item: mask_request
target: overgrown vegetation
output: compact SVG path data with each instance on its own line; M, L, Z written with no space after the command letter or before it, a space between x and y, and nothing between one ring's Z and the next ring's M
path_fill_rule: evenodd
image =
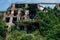
M60 40L60 11L55 8L54 9L51 9L51 8L47 8L48 9L47 12L42 11L41 10L37 12L37 14L36 14L35 19L37 19L38 24L39 23L39 25L38 26L35 26L35 25L30 25L31 26L30 28L32 28L30 30L33 30L31 33L27 33L27 31L26 30L18 30L15 27L12 26L11 29L13 30L9 32L6 32L5 22L0 19L1 22L0 22L0 40ZM5 35L5 32L8 33ZM37 28L37 27L39 27ZM15 29L14 28L15 28ZM5 35L5 36L4 35Z

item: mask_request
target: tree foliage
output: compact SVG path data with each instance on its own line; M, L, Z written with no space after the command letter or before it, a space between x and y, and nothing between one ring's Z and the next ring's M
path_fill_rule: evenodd
M49 40L49 38L51 38L55 40L58 39L60 36L57 36L60 35L59 31L60 31L60 16L59 16L60 15L60 11L55 9L55 10L48 8L48 12L40 11L36 14L35 18L38 19L38 22L39 22L39 31L40 31L41 35L45 36L45 37L48 37L48 39L47 40ZM57 34L58 34L58 35Z
M7 34L6 40L40 40L39 32L37 31L34 32L30 34L27 34L26 31L20 31L16 30L12 32L8 35Z
M0 35L3 36L4 36L4 33L6 29L5 28L5 20L4 22L1 18L0 20Z

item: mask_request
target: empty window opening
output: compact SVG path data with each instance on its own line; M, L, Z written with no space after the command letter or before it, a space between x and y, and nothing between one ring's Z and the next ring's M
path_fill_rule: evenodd
M29 16L32 20L34 18L37 12L35 11L37 10L30 10L29 12Z
M14 10L14 15L15 17L18 13L18 10Z
M5 17L7 18L5 19L7 23L9 22L10 18L9 17Z
M24 16L25 15L25 11L21 11L21 16Z
M9 14L11 14L11 10L9 10Z
M13 17L13 22L14 24L17 20L17 17Z
M11 14L11 10L9 10L6 12L8 16L9 15Z
M24 30L24 26L20 26L20 30Z
M29 4L29 16L32 20L36 14L37 8L37 4Z

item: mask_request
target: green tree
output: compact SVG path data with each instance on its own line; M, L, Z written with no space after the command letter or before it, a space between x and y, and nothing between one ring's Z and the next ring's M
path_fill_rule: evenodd
M25 31L21 31L15 30L16 31L11 31L13 32L9 33L9 35L7 35L6 40L19 40L26 35L26 32Z
M5 28L5 24L6 26L5 22L5 20L4 22L1 18L0 21L0 35L3 36L4 36L4 33L6 29Z
M60 29L59 27L59 24L60 24L60 19L59 18L60 16L56 16L56 15L60 15L59 13L60 13L60 11L55 11L52 9L48 8L48 10L47 10L48 12L40 11L36 15L35 18L38 19L38 22L39 22L39 30L42 36L44 36L48 38L47 40L50 40L51 38L55 40L57 39L57 35L56 35L58 31L60 31L59 29ZM55 26L57 25L58 27ZM56 13L56 14L55 13ZM55 27L56 27L56 28ZM59 28L59 29L58 29Z
M6 36L6 40L40 40L39 32L37 30L36 33L35 32L31 34L32 33L28 34L24 31L20 31L16 30L10 33Z
M0 40L4 40L3 39L0 35Z

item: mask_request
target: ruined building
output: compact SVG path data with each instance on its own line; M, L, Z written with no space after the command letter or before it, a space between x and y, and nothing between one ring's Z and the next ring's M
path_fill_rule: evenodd
M40 5L38 4L24 4L14 3L6 10L8 11L4 12L4 15L3 20L7 21L6 22L6 25L10 27L12 25L16 25L13 23L18 22L22 20L27 21L33 19L36 14L36 12L40 9Z
M3 12L0 12L0 15L2 15L2 13L3 13L3 20L5 20L6 21L6 26L11 27L12 25L16 25L16 28L20 29L20 30L26 30L29 33L31 30L36 29L38 28L39 24L38 22L30 22L30 21L34 21L35 19L34 18L36 14L40 10L40 4L37 3L37 4L34 3L34 4L29 4L29 3L27 4L26 3L24 4L24 3L21 3L21 4L20 3L14 3L6 11ZM56 5L57 9L60 10L60 5ZM46 8L45 7L43 11L45 10L46 13ZM34 25L34 28L32 28L32 26L31 25ZM26 23L23 23L25 21ZM23 25L22 27L21 25ZM20 23L18 24L18 23ZM30 23L29 22L30 22ZM22 23L23 23L23 24Z

